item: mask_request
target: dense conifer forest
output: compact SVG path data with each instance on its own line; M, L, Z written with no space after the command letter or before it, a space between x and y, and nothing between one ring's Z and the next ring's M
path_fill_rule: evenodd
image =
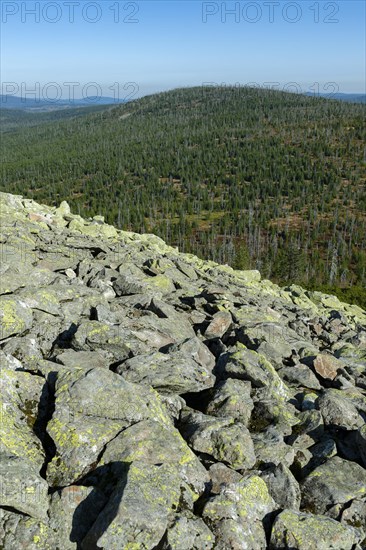
M2 166L0 189L53 205L67 199L74 211L84 216L103 214L108 222L124 229L140 232L153 232L181 250L231 265L239 269L258 268L263 276L285 285L295 283L336 293L345 299L366 306L366 198L365 105L348 103L269 90L249 88L198 87L176 90L147 97L122 105L69 115L71 111L42 115L2 112L3 130L1 142Z

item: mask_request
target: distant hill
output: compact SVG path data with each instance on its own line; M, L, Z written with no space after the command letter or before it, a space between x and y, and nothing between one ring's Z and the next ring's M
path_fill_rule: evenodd
M155 233L182 250L241 268L259 268L263 276L282 283L297 282L309 286L325 285L346 287L366 284L366 178L364 150L365 135L365 105L255 88L199 87L174 90L64 120L42 121L38 124L19 124L6 133L1 141L2 167L0 189L55 205L65 198L83 217L102 213L107 221L123 229Z
M97 96L71 100L65 100L51 101L37 100L31 97L22 98L20 97L8 95L0 95L0 109L12 109L30 111L41 111L43 112L48 111L69 109L70 108L107 105L115 105L126 102L122 99L117 99L110 97L99 97Z
M329 94L316 94L308 91L306 95L313 97L319 97L319 96L326 99L333 99L347 102L358 103L366 103L366 94L341 93Z
M109 105L97 105L93 106L90 106L48 110L27 109L23 110L0 108L0 133L2 134L26 127L39 126L43 124L60 120L65 120L84 116L88 114L104 111L112 107Z

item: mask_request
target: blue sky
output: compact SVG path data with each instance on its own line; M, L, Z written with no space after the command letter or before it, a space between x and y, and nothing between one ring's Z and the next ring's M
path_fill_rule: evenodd
M200 85L210 83L243 85L251 83L301 91L315 90L365 93L365 4L364 0L328 1L253 1L203 2L199 0L129 1L108 0L92 2L82 0L26 2L2 0L1 44L2 48L1 69L2 91L19 95L33 88L50 99L56 97L60 90L66 97L73 88L75 97L103 94L108 96L135 97L180 86Z

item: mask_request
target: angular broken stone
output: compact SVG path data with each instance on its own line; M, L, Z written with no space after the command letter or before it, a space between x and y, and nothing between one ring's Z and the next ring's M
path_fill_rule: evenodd
M314 360L313 365L314 369L318 375L325 379L333 380L337 375L337 371L344 366L339 360L332 356L327 354L319 354Z
M57 356L57 361L63 365L72 368L93 368L97 367L104 368L108 368L109 364L108 354L101 350L91 351L93 352L85 351L76 351L71 349L64 351Z
M346 504L359 497L365 495L366 491L366 470L356 463L345 460L337 456L334 456L314 470L309 474L301 485L302 499L302 508L307 511L311 511L314 513L327 515L330 506L339 505L339 512Z
M44 520L48 518L47 513L49 504L48 493L48 484L39 474L30 461L15 455L11 456L0 452L0 506L28 515L32 517Z
M32 327L32 310L19 299L16 299L10 296L0 296L0 340L4 340L10 336L24 333L24 332Z
M72 485L59 490L52 494L50 501L49 515L50 519L49 524L59 545L65 550L75 550L78 548L107 502L107 498L98 488Z
M45 454L40 440L35 433L34 429L40 405L44 382L41 377L33 376L26 372L9 370L1 367L0 422L0 432L1 452L8 456L20 457L38 474L44 462ZM17 469L22 469L17 461Z
M210 550L214 547L215 541L215 536L202 519L194 515L186 512L178 515L174 518L173 523L168 529L166 535L166 539L161 545L162 550L169 550L173 548L176 550Z
M332 519L321 515L316 515L288 510L284 510L278 515L273 524L269 549L274 550L280 548L302 550L327 550L331 548L339 550L352 550L360 540L359 532L351 527L347 527Z
M180 477L180 484L188 484L191 490L193 501L203 494L209 482L209 477L208 473L174 426L165 426L155 420L151 419L139 422L127 428L107 444L104 452L99 463L100 465L121 463L145 462L147 468L151 465L159 463L175 465Z
M229 312L223 311L215 313L212 320L205 331L205 337L209 339L210 338L221 338L229 329L232 323L232 318Z
M279 508L284 509L299 510L301 501L301 495L300 486L291 472L284 464L281 463L276 466L271 467L268 469L263 471L261 477L266 483L269 493Z
M122 363L115 371L120 374L127 380L132 382L151 386L160 392L181 394L191 392L197 392L214 386L215 378L213 374L214 359L209 350L195 337L168 349L167 353L156 352L146 355L141 354Z
M216 418L197 412L184 411L181 417L181 427L180 429L182 434L194 451L210 455L220 462L228 463L234 469L247 469L253 467L256 459L252 440L248 429L243 425L237 422L232 418Z
M255 455L257 460L256 464L263 466L278 465L282 463L289 467L292 465L295 455L295 451L291 446L286 444L282 433L277 430L274 426L269 426L268 428L260 432L251 434L254 446Z
M1 509L0 514L0 547L4 550L24 549L31 550L48 550L55 547L59 543L55 540L53 531L49 527L46 520L42 520L30 517L26 515L15 513L16 512Z
M224 378L236 378L250 381L254 387L262 388L260 387L272 388L278 396L285 398L289 397L289 391L287 387L271 364L267 361L265 357L252 350L250 350L241 344L238 344L234 352L226 354L219 358L217 369L218 374Z
M214 494L218 494L221 492L222 486L225 486L231 483L238 482L242 477L240 473L230 468L224 464L219 462L216 462L209 467L210 483L211 483L210 492Z
M206 409L206 414L219 417L229 416L240 422L246 426L248 425L254 405L253 401L250 395L251 391L251 385L249 382L240 380L228 379L221 382L216 386L213 396L210 400Z
M284 367L277 372L287 384L296 386L297 387L303 387L311 389L320 390L321 386L318 380L314 374L308 366L299 364L289 367Z
M94 547L109 548L137 548L154 548L161 540L168 526L169 517L179 504L180 492L176 469L173 465L164 464L158 465L151 465L147 469L145 463L135 462L126 468L126 472L112 494L107 504L98 517L83 541L81 547L84 550Z
M348 430L355 430L364 425L364 419L353 400L351 396L344 391L333 389L325 389L323 394L318 398L317 405L322 415L325 425L332 427L342 428Z
M248 548L257 549L266 547L266 538L263 520L275 509L275 504L268 491L266 484L260 477L254 475L243 478L239 481L222 487L222 491L209 499L204 508L203 515L204 520L214 527L217 538L217 547L222 549L227 548Z
M94 468L100 454L108 443L129 426L144 419L155 418L163 424L170 424L170 420L157 394L151 389L138 386L126 381L120 376L105 369L95 368L88 371L67 371L58 377L56 384L56 396L55 411L47 427L48 433L55 443L56 453L47 469L47 480L51 486L64 486L75 482Z

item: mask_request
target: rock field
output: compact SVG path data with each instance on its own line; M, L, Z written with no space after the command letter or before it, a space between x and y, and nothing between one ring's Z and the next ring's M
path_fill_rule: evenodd
M239 271L178 252L155 236L122 232L104 223L102 216L87 220L71 213L66 202L54 209L17 196L0 193L0 345L1 375L0 550L258 550L263 549L346 550L366 548L366 311L319 292L311 292L294 285L283 288L261 278L259 271Z

